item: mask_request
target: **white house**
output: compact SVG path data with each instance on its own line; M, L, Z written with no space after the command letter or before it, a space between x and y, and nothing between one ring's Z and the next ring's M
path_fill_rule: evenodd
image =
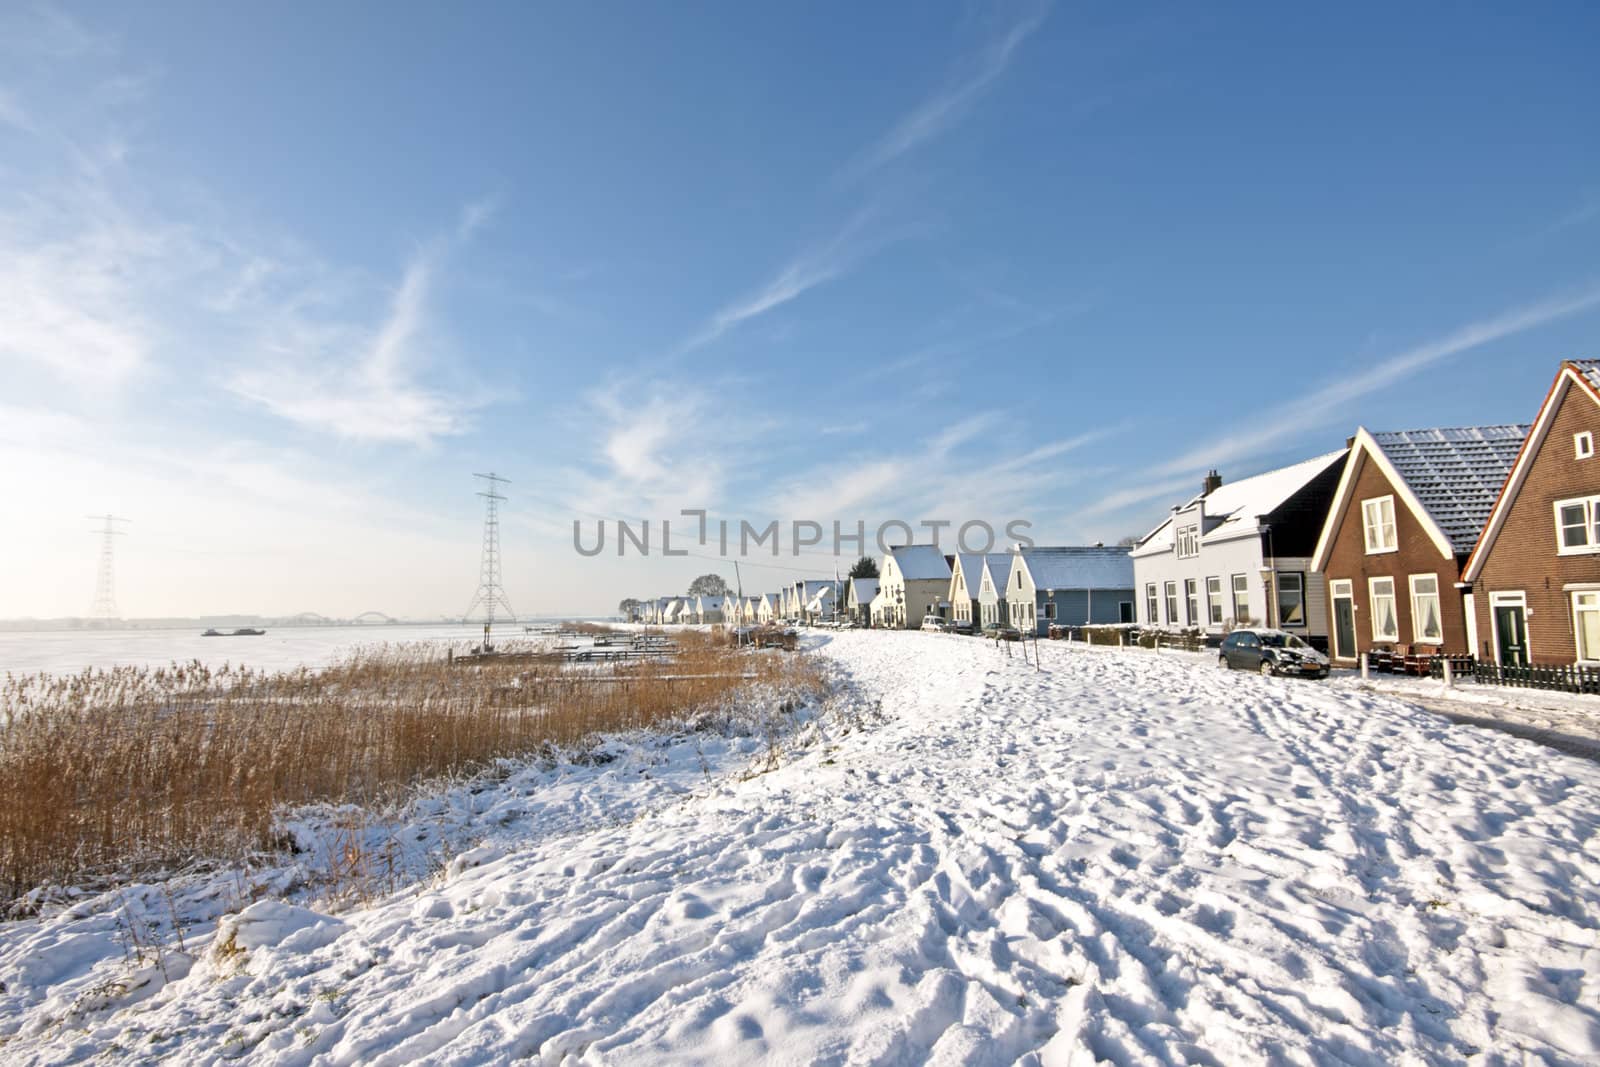
M1052 623L1067 625L1108 624L1134 621L1134 575L1128 547L1085 546L1019 548L1014 551L1007 596L1010 623L1026 633L1045 634Z
M1225 485L1214 471L1206 478L1199 494L1172 509L1170 515L1135 546L1132 553L1138 598L1138 622L1147 627L1200 630L1217 636L1238 625L1266 625L1299 633L1314 645L1327 649L1328 615L1324 577L1313 568L1311 559L1339 482L1347 450L1343 449Z
M991 624L1009 624L1009 606L1006 598L1013 559L1012 554L992 553L985 555L979 590L979 626Z
M1003 553L986 554L970 553L959 553L955 556L947 598L951 605L953 620L976 629L989 620L983 617L981 592L983 577L987 563L991 560L998 561L1004 570L997 587L1003 600L1005 574L1009 574L1010 555Z
M925 615L936 613L949 589L951 570L950 563L936 545L911 545L891 548L880 566L879 597L885 598L885 605L880 613L887 626L906 629L919 628Z
M761 595L757 609L757 619L762 625L771 624L782 617L782 592L775 592Z
M721 596L703 596L696 598L694 611L695 621L704 624L719 624L726 622L728 603L732 598Z

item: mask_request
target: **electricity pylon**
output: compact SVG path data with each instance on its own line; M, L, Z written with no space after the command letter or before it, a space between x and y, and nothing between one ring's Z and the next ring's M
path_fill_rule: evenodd
M121 616L116 602L114 582L114 537L125 533L115 527L115 523L126 523L131 520L108 514L88 517L102 522L103 526L98 531L102 539L95 598L90 614L92 618L103 620L118 620Z
M490 472L472 475L485 480L487 489L476 494L486 499L486 512L483 533L479 586L463 617L470 618L474 611L481 607L484 612L484 645L487 652L490 630L495 619L496 608L501 608L508 620L515 621L515 613L502 587L498 504L508 498L498 492L498 484L509 484L509 480Z

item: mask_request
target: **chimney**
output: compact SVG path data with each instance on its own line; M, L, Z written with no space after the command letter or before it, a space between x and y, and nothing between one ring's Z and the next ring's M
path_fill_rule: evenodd
M1353 448L1356 440L1356 436L1351 436L1346 438L1346 448L1348 449Z
M1207 496L1221 487L1222 483L1222 479L1217 470L1213 469L1205 476L1202 485L1202 496Z

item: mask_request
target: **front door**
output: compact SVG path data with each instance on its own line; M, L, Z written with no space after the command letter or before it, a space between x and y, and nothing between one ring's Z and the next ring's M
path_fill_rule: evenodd
M1500 603L1493 606L1499 661L1502 666L1524 667L1528 665L1527 647L1526 610L1524 604Z
M1333 636L1334 654L1336 658L1353 659L1357 655L1354 602L1350 582L1334 583L1333 600L1334 632Z

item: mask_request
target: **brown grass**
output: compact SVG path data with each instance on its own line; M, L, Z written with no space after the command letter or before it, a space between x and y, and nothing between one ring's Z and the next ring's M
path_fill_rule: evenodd
M474 774L498 760L582 748L599 735L682 723L692 714L728 701L745 686L792 701L821 690L820 678L803 657L735 651L714 635L685 633L676 659L607 666L566 667L556 660L447 665L435 648L402 646L362 651L332 668L278 673L191 665L85 671L73 676L7 676L0 686L0 892L18 896L41 884L70 884L140 867L242 855L273 847L274 814L284 807L314 802L374 804L397 799L426 780Z

